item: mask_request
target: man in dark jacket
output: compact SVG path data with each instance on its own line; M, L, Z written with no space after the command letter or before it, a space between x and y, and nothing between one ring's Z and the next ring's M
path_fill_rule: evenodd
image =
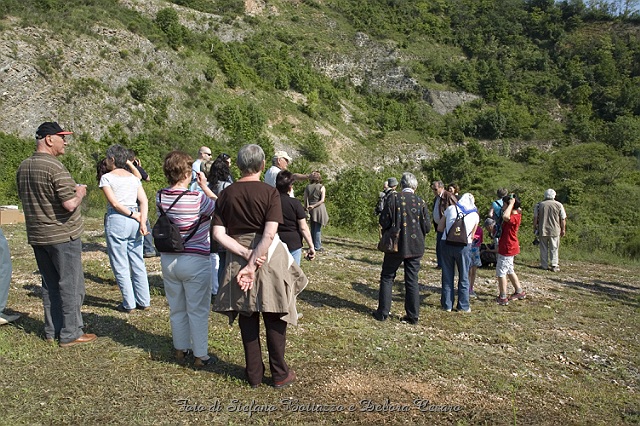
M417 186L417 179L412 173L404 172L400 184L402 189L400 193L393 194L388 197L379 221L383 231L393 227L400 228L398 253L386 253L384 257L380 279L379 302L378 309L372 314L377 321L383 321L387 319L390 312L393 282L400 264L404 262L405 288L405 307L406 315L402 318L403 322L414 324L418 323L420 303L418 281L418 275L420 268L420 262L425 250L425 237L431 229L431 219L425 202L414 193Z

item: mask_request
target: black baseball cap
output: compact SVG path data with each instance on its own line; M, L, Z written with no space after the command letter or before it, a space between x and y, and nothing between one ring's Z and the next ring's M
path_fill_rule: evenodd
M67 135L74 133L69 131L64 131L62 127L56 122L43 122L38 128L36 132L36 139L42 139L48 135Z

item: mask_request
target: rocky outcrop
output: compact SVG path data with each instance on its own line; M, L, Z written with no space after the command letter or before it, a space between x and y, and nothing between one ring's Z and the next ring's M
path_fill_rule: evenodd
M453 111L457 107L463 104L480 98L479 96L465 92L438 91L426 89L423 93L423 99L431 105L438 114L444 115Z
M313 60L314 66L330 78L335 79L345 78L356 87L364 86L381 92L422 92L422 99L430 104L436 112L442 115L452 112L456 107L479 98L479 96L464 92L441 91L425 89L411 76L407 67L401 65L405 58L392 42L380 42L370 39L365 33L357 33L352 42L355 54L348 54L320 55Z
M325 54L319 55L312 60L314 67L332 79L338 79L345 78L356 87L365 86L382 92L402 92L416 90L419 86L416 80L409 76L406 67L399 65L402 59L401 54L393 42L382 43L372 40L364 33L356 33L352 42L354 53L346 54Z

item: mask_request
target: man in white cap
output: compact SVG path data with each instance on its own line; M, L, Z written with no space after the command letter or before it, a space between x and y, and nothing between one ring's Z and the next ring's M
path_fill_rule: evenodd
M559 272L559 264L558 253L560 238L564 236L566 232L566 213L562 204L555 200L556 192L552 189L547 189L544 194L544 201L539 202L534 209L534 218L533 220L534 230L537 234L539 239L540 257L541 268L550 270L554 272Z
M272 187L276 187L276 178L279 172L283 170L287 170L288 165L293 159L284 151L280 150L275 152L272 158L272 166L265 173L264 182L272 186ZM293 173L294 180L298 181L305 180L309 179L309 175L306 175L297 173Z

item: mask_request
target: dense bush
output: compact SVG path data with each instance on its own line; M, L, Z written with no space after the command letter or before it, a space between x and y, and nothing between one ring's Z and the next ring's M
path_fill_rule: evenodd
M374 232L377 226L377 217L372 213L377 202L380 189L380 183L384 178L377 177L368 170L356 167L342 171L336 176L334 181L327 185L327 206L332 226L336 226L352 232Z
M19 202L16 185L16 171L21 162L35 151L35 140L28 141L9 135L0 132L0 151L3 155L0 155L0 205L15 204Z
M326 146L326 142L323 137L316 133L310 133L305 139L302 144L301 149L302 154L310 161L315 162L324 163L329 160L329 154Z
M146 102L151 92L153 84L151 80L146 78L131 78L127 86L132 98L142 103Z

